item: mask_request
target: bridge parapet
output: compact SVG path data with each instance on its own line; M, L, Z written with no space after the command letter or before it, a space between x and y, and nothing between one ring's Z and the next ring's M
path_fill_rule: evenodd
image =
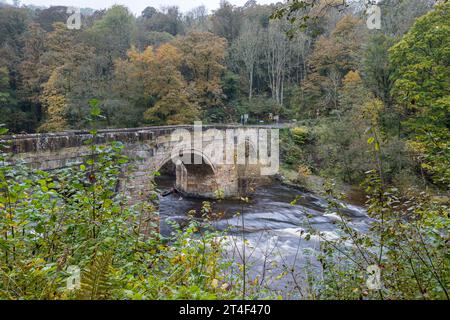
M53 133L29 134L22 134L3 136L2 140L8 142L10 148L5 151L15 154L35 152L55 151L66 148L82 147L85 141L93 137L87 130L72 130ZM124 143L133 143L151 141L160 136L164 136L168 135L177 129L184 129L192 131L195 126L189 125L175 125L173 126L158 126L134 128L116 129L108 129L98 130L96 143L101 144L116 141L120 141ZM213 125L202 125L203 130L214 129L224 130L229 129L257 129L280 128L279 126L247 126L235 125L215 124Z
M225 197L239 196L242 183L250 177L255 180L260 174L259 164L244 165L236 162L230 163L216 163L209 158L207 150L218 150L230 136L223 134L217 134L213 131L209 131L208 134L193 135L195 141L201 140L203 150L198 150L194 148L183 151L187 154L197 155L205 161L199 168L185 163L177 170L177 185L188 194L193 195L212 197L219 187L223 192ZM179 128L192 132L198 127L191 125L179 125L177 126L167 126L98 130L94 143L98 145L106 144L110 142L119 141L124 144L124 154L129 157L136 170L125 178L138 189L144 185L145 181L149 181L148 176L155 172L172 159L172 154L177 148L178 141L172 141L172 133ZM89 131L80 130L54 133L16 135L5 136L1 139L7 142L9 152L13 154L12 160L23 162L34 168L42 170L52 170L75 166L82 164L91 152L85 141L93 138ZM267 129L271 126L248 126L215 124L202 126L203 131L214 129L222 131L233 129L234 144L238 141L237 136L242 130L250 129ZM212 168L212 174L207 174L208 167Z

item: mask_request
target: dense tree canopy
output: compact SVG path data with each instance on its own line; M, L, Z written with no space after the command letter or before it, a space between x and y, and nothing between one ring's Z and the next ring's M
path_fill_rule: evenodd
M393 90L393 94L396 98L397 103L403 108L406 114L406 123L412 136L420 143L419 149L426 148L427 163L422 164L423 168L431 172L435 181L447 186L450 181L449 143L450 139L450 66L449 56L450 52L450 4L438 5L434 11L418 19L401 41L390 49L392 63L395 67L395 80Z

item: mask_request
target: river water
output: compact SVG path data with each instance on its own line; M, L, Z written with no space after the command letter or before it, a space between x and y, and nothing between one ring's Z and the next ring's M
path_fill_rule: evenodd
M213 223L214 229L227 233L227 254L228 258L241 262L245 250L246 263L250 266L248 279L262 283L263 287L279 293L283 298L294 299L305 297L307 293L305 289L300 288L299 282L303 281L307 270L320 270L319 265L314 257L320 247L320 239L314 235L309 240L304 239L308 229L313 228L322 232L327 240L332 240L339 237L337 222L340 218L338 214L327 210L328 204L326 200L313 194L300 191L274 182L272 185L257 189L248 204L235 200L212 201L213 212L220 212L224 215ZM199 199L185 198L176 193L160 199L160 209L161 233L167 237L171 232L170 221L183 225L189 220L188 212L192 210L200 211L203 200ZM365 232L369 229L370 220L364 208L346 203L346 208L340 213L345 215L350 222L350 226L361 231ZM167 177L158 178L158 187L162 190L170 189L173 185L173 180ZM286 274L285 270L296 270ZM294 204L290 203L295 199L299 200ZM201 220L200 213L196 218ZM237 216L237 212L244 213Z

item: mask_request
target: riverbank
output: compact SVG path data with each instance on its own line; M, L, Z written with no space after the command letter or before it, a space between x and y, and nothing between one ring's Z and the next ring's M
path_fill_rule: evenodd
M275 177L281 184L291 188L293 188L303 192L310 192L319 195L323 195L325 192L324 186L327 180L327 179L313 174L301 175L297 172L291 169L285 168L280 168L280 174ZM340 182L336 182L335 187L336 192L344 195L348 203L359 206L364 206L366 201L366 195L364 191L360 186L347 184Z

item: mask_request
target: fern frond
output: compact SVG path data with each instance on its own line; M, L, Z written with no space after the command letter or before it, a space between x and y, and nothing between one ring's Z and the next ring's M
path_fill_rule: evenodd
M112 259L112 255L111 251L106 253L99 253L94 257L90 266L88 270L82 273L81 282L81 288L79 294L79 299L84 300L101 300L108 299L110 290L112 286L109 280L109 276L111 271Z

